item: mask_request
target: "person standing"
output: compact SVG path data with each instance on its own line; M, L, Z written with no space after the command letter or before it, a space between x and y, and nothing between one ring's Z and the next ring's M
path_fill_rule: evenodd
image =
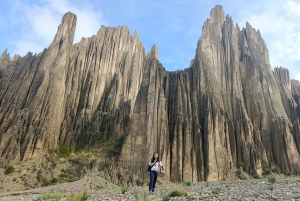
M154 153L152 158L149 162L148 171L148 173L150 177L149 189L149 193L153 193L155 189L155 185L157 180L159 170L163 170L163 166L161 160L160 162L158 153Z

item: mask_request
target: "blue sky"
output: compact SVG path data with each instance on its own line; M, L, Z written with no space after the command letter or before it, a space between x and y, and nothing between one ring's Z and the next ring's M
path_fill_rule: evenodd
M96 34L101 25L112 26L126 25L130 28L132 35L136 29L143 43L147 53L153 44L158 45L159 57L160 61L168 71L187 68L195 55L196 45L201 33L204 21L209 17L210 11L215 5L219 4L223 6L225 13L230 15L235 23L238 23L240 27L244 27L246 20L255 28L260 30L269 50L270 56L270 62L272 66L282 66L290 69L290 77L300 80L300 0L250 0L213 0L209 1L199 0L182 0L162 1L154 0L148 1L132 0L20 0L0 0L0 52L7 48L11 56L18 54L23 56L29 51L37 53L49 46L56 32L64 13L71 11L77 15L77 25L74 42L79 42L82 37L89 37Z

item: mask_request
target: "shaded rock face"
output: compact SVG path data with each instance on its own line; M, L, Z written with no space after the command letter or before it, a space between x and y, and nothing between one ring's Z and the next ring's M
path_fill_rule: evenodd
M300 82L290 79L288 70L280 67L272 71L267 48L259 32L246 23L246 28L240 29L224 11L220 5L212 9L210 17L204 24L202 34L198 42L195 56L189 68L174 72L167 72L158 59L158 51L155 44L147 55L136 32L133 37L126 26L114 28L102 26L96 35L84 39L73 45L76 17L73 13L66 13L51 45L41 53L37 55L28 54L24 57L15 57L12 61L5 50L0 59L0 150L2 166L34 157L61 144L74 148L79 144L89 144L96 147L101 147L103 141L118 140L117 154L111 155L107 154L97 160L98 169L103 177L116 183L142 180L146 179L147 164L155 150L159 153L165 168L165 178L172 180L210 181L226 179L233 173L236 165L242 161L245 165L245 171L252 175L261 174L265 168L280 168L284 174L299 174L300 168L300 115L299 111L300 97ZM99 132L103 138L98 142Z

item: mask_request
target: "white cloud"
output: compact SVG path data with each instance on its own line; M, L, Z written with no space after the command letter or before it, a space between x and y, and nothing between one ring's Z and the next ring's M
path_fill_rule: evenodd
M272 67L277 66L281 66L289 69L291 78L295 79L297 77L294 75L300 75L300 69L297 65L300 60L300 28L299 24L300 16L300 3L293 0L286 1L280 0L282 1L261 1L258 6L264 7L263 13L251 12L253 13L240 13L240 21L243 22L248 21L254 28L259 29L263 37L266 42L269 52L270 56L270 62Z
M90 37L97 33L102 24L107 24L107 21L103 17L101 10L95 10L87 5L73 5L71 0L40 0L38 5L30 5L15 1L14 12L20 13L13 21L14 23L19 25L21 30L20 38L15 41L15 50L13 54L25 55L29 51L36 53L41 52L43 49L48 47L52 41L63 16L65 13L70 11L77 15L77 24L75 34L74 43L79 42L82 37Z
M300 73L299 73L295 75L294 78L295 79L299 81L300 81Z
M285 8L288 12L288 15L291 16L300 18L300 3L295 2L295 1L290 0L286 2Z

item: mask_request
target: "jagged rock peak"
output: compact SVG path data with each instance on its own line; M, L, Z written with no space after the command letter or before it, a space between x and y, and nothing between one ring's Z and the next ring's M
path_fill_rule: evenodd
M281 67L275 67L273 72L276 79L278 80L279 84L280 84L290 90L291 90L291 82L289 74L289 70L285 68Z
M222 6L220 5L216 5L211 11L210 15L210 19L214 22L222 24L225 20L225 14Z
M137 31L135 31L134 34L133 39L136 40L134 39L139 40L139 37Z
M7 48L6 48L0 57L0 68L1 66L2 61L4 63L5 62L9 62L10 60L10 56L8 52L7 54Z
M9 56L9 54L7 52L7 47L2 54L1 57Z
M58 44L60 46L63 41L68 40L68 43L73 43L73 41L75 33L76 24L77 20L77 16L74 14L70 12L67 12L63 17L60 25L52 43L52 45Z
M156 44L154 44L151 49L149 53L148 52L148 57L157 59L158 61L158 49Z

